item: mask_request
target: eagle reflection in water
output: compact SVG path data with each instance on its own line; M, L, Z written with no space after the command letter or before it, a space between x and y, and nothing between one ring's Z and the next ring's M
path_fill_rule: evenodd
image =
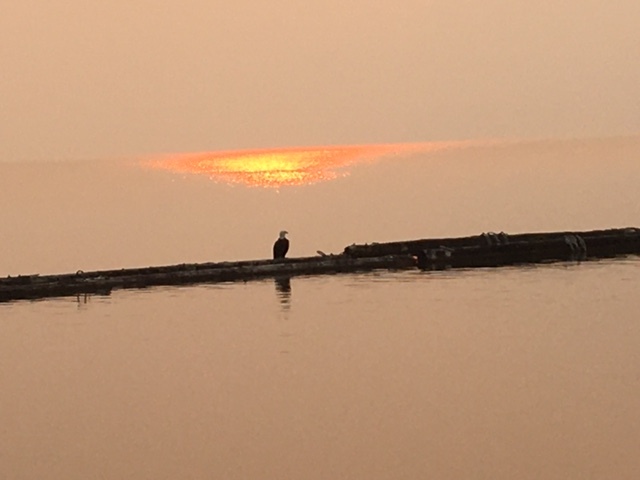
M274 279L275 281L276 293L279 299L281 306L286 309L290 308L291 298L291 291L290 276L278 276Z

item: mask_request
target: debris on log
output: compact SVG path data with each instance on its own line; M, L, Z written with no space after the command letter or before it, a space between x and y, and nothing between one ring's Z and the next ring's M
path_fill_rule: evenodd
M395 270L417 268L425 270L453 268L494 267L531 263L566 261L578 261L634 254L640 256L640 228L623 228L582 232L531 233L511 235L491 232L468 237L431 239L347 246L342 254L333 255L318 251L319 256L286 259L191 264L85 272L80 270L73 274L49 275L32 275L0 278L0 301L5 301L86 294L109 294L113 289L136 288L165 285L182 285L200 283L225 282L263 278L288 278L292 276L340 273L386 269Z

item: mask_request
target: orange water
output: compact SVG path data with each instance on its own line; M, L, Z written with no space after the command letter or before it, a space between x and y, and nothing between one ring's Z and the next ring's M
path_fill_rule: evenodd
M640 414L636 406L640 390L639 261L631 258L623 260L515 268L422 273L412 272L291 278L289 286L272 281L121 291L102 296L0 304L0 464L6 478L88 479L263 478L483 478L634 478L639 470ZM479 145L395 156L371 154L339 167L340 176L305 185L251 188L224 177L146 168L138 162L0 163L0 247L0 275L267 257L280 229L290 231L292 256L313 255L317 249L335 253L350 243L472 234L490 230L512 232L639 226L640 137Z

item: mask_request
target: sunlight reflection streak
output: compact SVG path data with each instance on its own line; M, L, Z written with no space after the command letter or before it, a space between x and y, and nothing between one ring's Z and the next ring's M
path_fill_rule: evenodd
M145 162L151 168L165 169L177 173L186 173L206 175L213 180L233 184L242 184L255 187L274 188L289 186L309 185L342 177L350 174L345 168L356 163L375 160L385 156L423 152L432 152L466 146L468 142L435 142L433 143L309 147L212 152L181 154Z

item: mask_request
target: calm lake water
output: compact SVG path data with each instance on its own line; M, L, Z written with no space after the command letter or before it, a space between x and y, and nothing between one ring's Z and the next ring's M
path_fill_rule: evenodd
M626 259L507 268L430 272L409 271L292 278L289 287L270 281L114 291L110 296L76 297L0 304L0 469L6 479L348 479L462 478L467 479L635 479L640 468L640 315L640 259ZM268 257L279 229L290 231L292 257L339 251L351 243L476 234L487 231L523 232L640 226L640 136L622 138L447 144L405 148L367 149L304 159L299 184L260 185L254 171L241 175L219 159L179 158L181 168L163 168L162 159L32 163L0 162L0 276Z

